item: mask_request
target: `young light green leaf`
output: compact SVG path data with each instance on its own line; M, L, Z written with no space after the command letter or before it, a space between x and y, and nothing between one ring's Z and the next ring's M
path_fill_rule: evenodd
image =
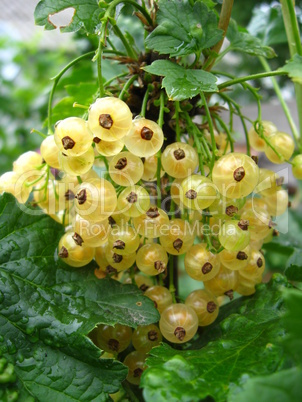
M227 32L227 37L230 42L230 50L238 51L249 54L253 56L262 56L268 58L272 58L276 56L275 51L270 47L263 45L261 40L258 38L249 34L247 30L242 28L239 28L234 20L231 20Z
M216 77L211 73L201 70L186 69L183 67L167 60L155 60L150 66L144 67L144 70L155 75L163 76L162 87L165 88L169 98L173 100L178 100L178 101L194 97L201 92L214 92L218 90L216 84Z
M45 27L45 29L50 30L56 29L56 26L51 22L50 17L61 11L72 8L74 13L69 25L60 28L61 32L75 32L82 29L91 34L95 33L97 25L100 23L100 15L102 11L99 7L96 0L74 0L42 0L37 5L34 14L36 24Z
M218 29L217 17L214 11L209 10L207 6L200 0L195 1L193 6L189 0L182 1L174 0L160 0L158 4L159 8L157 15L157 20L158 26L150 33L145 42L145 46L162 54L169 54L173 57L186 55L194 53L199 54L204 49L209 48L216 44L222 37L222 30Z
M118 391L118 384L124 379L126 372L123 366L117 362L99 360L99 351L86 336L99 322L112 325L118 322L131 326L142 325L158 321L159 315L151 300L147 299L137 288L131 285L124 285L112 280L98 280L93 274L93 264L83 269L73 269L58 261L56 249L60 237L64 231L63 227L37 209L28 207L25 213L10 194L4 194L0 199L0 299L1 309L0 336L3 341L0 345L0 354L13 364L18 378L32 394L40 400L42 389L48 389L49 400L69 401L73 398L80 401L104 400L107 392ZM88 380L79 385L84 376ZM69 374L62 375L62 368ZM45 352L49 359L43 359ZM67 367L77 367L68 371ZM32 378L37 378L33 384Z
M301 387L302 377L302 370L295 367L275 373L270 375L252 378L250 378L241 386L232 389L227 402L255 402L253 401L262 402L272 401L279 402L300 402L302 397Z
M255 376L269 374L282 368L283 360L283 348L277 343L277 338L284 336L281 319L284 309L281 289L289 286L283 276L277 275L269 285L261 284L253 297L238 299L222 308L217 322L208 328L204 328L200 340L193 342L191 346L194 350L176 350L165 344L152 350L147 362L149 368L143 373L141 385L144 389L144 396L147 402L152 401L199 401L210 395L216 402L226 401L230 387L240 383L243 375Z
M302 84L302 56L295 54L286 64L286 65L280 68L279 71L283 71L287 73L292 80L293 81Z

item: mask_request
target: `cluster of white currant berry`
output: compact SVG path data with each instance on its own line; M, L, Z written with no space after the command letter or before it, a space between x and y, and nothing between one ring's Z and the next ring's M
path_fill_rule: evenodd
M282 187L282 178L269 169L260 169L254 159L242 153L229 152L228 141L223 133L215 133L215 140L219 148L213 170L208 177L198 172L199 157L195 146L189 141L170 144L159 156L164 140L163 131L158 124L143 117L132 118L132 114L126 103L115 97L98 98L90 107L87 121L73 116L56 123L54 135L46 136L41 145L40 152L26 152L15 161L12 171L0 177L0 191L12 192L19 202L25 203L32 191L34 202L55 219L66 226L66 232L59 241L58 256L72 267L82 267L94 259L99 267L95 274L100 278L108 275L125 283L134 282L154 303L161 315L158 328L155 324L138 328L133 334L131 328L121 325L113 327L101 325L90 336L105 351L116 355L127 348L131 341L136 351L126 356L125 363L129 368L128 381L137 384L144 367L146 353L164 338L173 343L183 343L193 338L199 326L207 326L217 318L221 296L233 297L234 290L243 296L255 293L255 285L261 282L266 263L261 251L262 243L270 241L275 231L271 218L284 214L288 205L288 194ZM204 288L190 293L184 303L175 303L174 293L153 279L165 274L170 258L184 254L185 270L190 277L204 283ZM252 127L248 137L254 149L264 151L271 162L280 163L292 156L295 147L290 136L278 132L272 123L262 122L262 133L272 145L270 147ZM159 181L165 173L171 179L169 183L171 214L155 204L144 182ZM92 169L101 159L105 164L105 176L101 177ZM293 164L297 176L302 176L301 160ZM163 188L156 188L157 197ZM206 141L208 134L205 130L204 136ZM133 267L131 276L127 271Z

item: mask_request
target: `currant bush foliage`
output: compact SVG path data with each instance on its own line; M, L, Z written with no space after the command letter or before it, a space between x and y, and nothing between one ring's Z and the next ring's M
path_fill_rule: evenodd
M187 0L179 2L173 2L166 0L161 0L159 4L160 8L157 14L157 21L158 25L147 38L145 42L146 47L154 50L161 54L168 54L172 57L182 56L197 53L201 54L201 50L210 48L218 42L222 37L222 30L217 27L217 17L214 11L209 10L207 6L200 1L193 3Z
M154 75L163 76L162 86L165 88L170 100L179 101L194 97L200 93L200 91L207 92L216 92L218 89L216 85L216 77L211 73L201 70L187 69L177 64L167 60L158 60L153 62L150 66L144 68L144 70Z
M138 325L146 325L157 321L159 317L152 301L144 297L139 290L131 285L122 285L112 280L98 281L93 274L94 265L81 270L69 269L54 258L58 236L64 229L40 210L32 210L32 214L23 213L11 195L6 194L0 197L0 244L1 254L0 265L1 337L0 350L1 356L13 367L15 376L6 382L12 382L17 391L24 386L32 395L41 400L48 394L49 399L90 401L95 398L104 399L106 394L118 391L121 382L126 377L127 371L121 363L111 360L99 360L100 352L86 335L99 323L112 325L118 322L134 327ZM87 378L85 382L80 380Z
M41 0L38 4L35 10L35 21L37 25L44 26L48 30L52 30L57 27L50 20L51 16L59 12L69 8L75 9L72 19L69 25L65 27L61 27L61 32L75 32L82 29L87 33L94 34L100 19L101 9L98 5L98 2L94 0L72 0Z
M246 299L239 299L228 305L221 308L217 321L207 328L204 328L199 340L192 342L191 350L177 351L166 345L153 349L148 360L149 369L143 374L142 381L145 399L150 401L155 399L159 401L169 400L174 401L198 401L209 396L213 397L215 401L226 401L231 385L239 385L246 376L264 375L282 368L285 363L285 359L280 342L280 338L284 338L284 326L281 319L284 311L284 305L282 290L287 288L288 284L281 276L277 276L269 285L260 285L255 295Z

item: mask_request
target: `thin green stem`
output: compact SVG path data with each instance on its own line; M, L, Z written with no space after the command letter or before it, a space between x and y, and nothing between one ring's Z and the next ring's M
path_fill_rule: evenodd
M172 296L172 299L173 303L176 303L175 293L176 291L174 284L174 260L173 255L170 255L169 262L169 290Z
M31 133L35 133L39 135L40 136L45 139L47 136L48 135L46 135L40 131L35 129L33 129L32 128Z
M66 72L73 66L79 62L80 61L86 58L91 57L95 55L95 51L90 51L80 56L73 60L64 67L58 74L51 78L52 81L55 81L60 79L64 74Z
M80 176L77 176L78 183L81 184L83 182Z
M218 64L221 59L228 53L232 50L232 47L230 46L228 46L225 50L219 53L218 57L215 58L213 65L214 65ZM208 66L204 67L207 68L207 67Z
M302 47L298 23L295 11L294 2L293 0L280 0L282 8L282 13L288 41L289 49L292 58L296 53L302 56ZM299 121L300 143L300 147L302 147L302 112L301 114L302 106L302 84L298 83L294 83Z
M107 170L108 173L109 170L109 165L106 157L104 155L102 158L104 162L106 170Z
M199 160L199 169L202 175L205 175L203 155L206 157L205 151L201 145L200 139L198 138L197 133L198 128L195 125L192 121L188 113L186 112L184 113L186 120L188 129L189 129L193 136L195 146L196 146L198 156Z
M112 16L118 4L123 3L131 4L134 7L143 14L150 26L153 26L153 22L149 14L146 9L146 8L143 7L134 0L113 0L110 4L106 12L105 16Z
M145 92L140 113L140 116L145 117L146 113L147 105L150 91L151 87L150 83L147 87L146 92Z
M139 400L136 396L132 389L131 388L130 384L125 380L124 382L123 380L122 386L124 390L128 396L131 402L139 402Z
M207 157L208 161L210 161L212 157L211 150L210 152L209 146L207 141L204 137L202 133L201 134L199 130L198 130L200 134L200 138L201 144L206 155L206 159Z
M283 158L282 156L271 143L268 136L267 138L264 134L264 129L260 118L260 120L255 122L254 124L254 128L257 133L262 140L274 151L280 160L284 159Z
M223 0L218 24L218 28L220 28L221 29L223 33L222 38L212 49L211 55L210 56L206 62L207 66L206 69L207 71L211 70L212 66L214 65L215 61L216 54L218 54L223 44L231 16L232 9L234 0Z
M137 54L132 47L128 42L124 35L118 26L119 25L113 25L113 30L116 36L120 37L119 38L122 42L127 52L128 56L135 60L137 60L138 57Z
M291 56L297 53L302 56L302 47L298 23L295 11L294 0L280 0L285 27L287 35L290 52Z
M122 99L123 99L125 94L136 79L137 79L138 75L136 74L134 75L127 81L122 90L120 93L119 98Z
M212 173L213 166L214 168L215 159L217 151L216 143L214 134L214 130L212 118L209 110L207 102L205 96L203 92L200 93L201 100L202 100L208 122L211 139L212 151L212 157L210 165L210 170Z
M30 187L39 182L46 174L46 173L47 172L43 173L40 177L35 180L32 181L25 184L26 187Z
M229 130L227 126L224 122L220 117L219 115L215 115L214 117L219 123L222 128L225 132L227 136L228 140L230 144L231 152L234 152L234 141Z
M181 141L180 132L179 115L180 110L180 106L179 101L175 101L175 125L176 137L176 141L179 142Z
M246 126L244 118L241 113L240 108L240 106L228 96L227 95L223 93L219 93L219 96L223 99L228 103L230 109L233 109L233 106L237 112L237 114L239 117L241 121L242 126L244 131L246 142L247 151L247 155L250 156L251 155L250 148L250 144L248 135L248 131Z
M252 80L259 79L267 77L282 75L286 75L287 73L283 71L280 71L276 70L278 71L273 71L255 74L250 75L243 77L236 78L225 82L219 85L218 86L219 91L220 90L228 87L233 85Z
M127 55L127 54L123 52L112 50L114 49L103 49L103 53L106 54L112 54L124 57L128 56ZM108 36L106 40L107 40L108 43ZM110 59L110 57L107 58Z
M102 61L103 51L105 47L106 35L108 20L102 22L98 47L97 54L97 65L98 79L100 96L101 98L105 96L105 90L103 81L102 68Z
M74 108L79 108L87 110L89 107L90 106L80 104L76 102L74 102L73 105Z
M159 150L157 154L157 169L156 173L157 183L157 204L158 208L161 208L161 150ZM160 96L160 102L159 117L157 122L158 124L161 128L163 127L164 119L165 100L164 91L161 91Z
M115 80L123 77L128 75L130 73L126 72L123 72L125 73L122 73L118 75L111 78L104 83L105 88L106 87L110 84Z
M96 52L93 51L86 53L78 57L65 66L57 75L52 78L53 82L53 85L49 96L48 105L48 134L52 134L53 133L52 128L52 106L54 94L58 83L61 78L64 74L66 72L73 66L80 61L84 59L92 56L96 54L94 53Z
M295 140L298 145L299 139L299 135L298 130L293 119L289 109L285 101L281 92L281 90L275 77L271 77L271 80L276 94L278 98L283 110L286 117L291 128L292 133ZM271 71L269 64L265 58L263 57L259 57L259 59L266 72Z

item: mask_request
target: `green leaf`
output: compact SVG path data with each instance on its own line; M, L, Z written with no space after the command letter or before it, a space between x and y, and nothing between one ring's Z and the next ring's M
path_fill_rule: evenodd
M302 332L302 318L301 314L302 296L302 291L294 289L288 289L284 292L284 296L287 309L286 313L284 317L284 325L287 330L288 334L284 340L284 344L286 348L301 366L302 360L302 340L301 336Z
M20 206L10 194L4 194L0 199L0 301L1 305L0 330L0 355L14 365L18 381L39 400L46 400L67 401L101 401L106 399L106 394L116 392L127 371L123 365L116 361L99 359L100 351L86 336L99 322L112 325L118 322L131 326L143 325L158 321L159 315L151 300L143 296L142 292L132 285L124 285L112 280L98 280L93 274L93 264L82 269L72 269L60 262L56 256L56 248L64 228L36 208Z
M159 8L157 15L157 20L158 26L150 33L145 42L145 46L162 54L169 54L173 57L186 55L194 53L199 54L204 49L209 48L216 44L222 37L222 30L218 29L217 17L214 11L209 10L207 6L202 2L198 0L192 6L190 1L186 0L182 1L172 0L160 0L158 4Z
M301 234L302 228L301 211L297 210L289 210L287 216L280 218L282 219L279 223L283 233L280 233L278 237L274 237L272 241L264 245L263 248L268 251L267 258L273 269L282 270L289 280L298 281L302 281L302 247ZM282 264L280 264L280 256L282 256L283 260ZM271 260L275 259L275 261Z
M61 32L75 32L82 29L86 32L91 34L95 33L97 25L100 23L100 15L102 11L98 6L98 2L95 0L42 0L37 5L34 14L36 25L43 26L48 30L52 30L57 28L50 20L51 16L59 12L71 8L75 10L71 21L68 26L60 27Z
M283 320L285 329L287 334L283 339L283 343L286 349L296 361L300 368L296 367L290 368L270 375L251 378L247 377L243 379L243 383L231 390L228 400L228 402L251 402L256 400L260 402L274 401L277 402L300 402L302 398L302 392L301 388L302 376L301 366L302 358L302 339L301 341L302 325L301 309L302 301L302 291L293 289L283 289L283 296L285 300L286 311Z
M155 60L150 66L144 67L144 70L155 75L164 76L162 83L162 87L165 88L169 98L173 100L178 100L178 101L194 97L202 91L205 92L214 92L218 90L216 84L216 77L211 73L201 70L186 69L183 67L167 60Z
M278 71L282 71L287 73L292 80L293 81L302 84L302 56L296 54L288 61L287 61L286 65L278 69Z
M298 281L302 281L302 247L301 249L293 248L293 252L289 259L288 260L286 265L285 274L289 280Z
M283 368L283 349L278 343L278 339L284 337L284 330L281 323L281 317L284 310L282 294L281 290L288 286L283 276L277 275L271 283L267 285L261 284L258 288L256 294L251 297L238 299L222 308L217 321L209 327L203 329L200 340L192 344L191 348L200 348L196 350L175 350L166 344L152 350L147 361L149 368L143 373L141 385L144 389L144 396L147 402L152 401L199 401L208 396L213 397L216 402L225 401L231 386L238 385L243 377L247 375L252 376L269 374Z
M266 402L270 401L279 402L300 402L302 398L301 384L302 380L302 371L297 368L293 368L281 371L268 376L257 377L248 379L241 387L233 389L228 399L228 402Z
M247 30L242 28L238 27L236 22L233 20L231 20L227 32L227 37L230 43L231 50L238 51L254 56L262 56L268 58L272 58L276 56L275 51L270 47L263 45L261 40L258 38L249 34Z
M264 7L258 6L253 9L253 16L247 28L248 32L254 36L257 36L261 41L263 45L271 46L281 44L287 44L287 38L282 14L282 10L280 5L274 5L274 7Z

